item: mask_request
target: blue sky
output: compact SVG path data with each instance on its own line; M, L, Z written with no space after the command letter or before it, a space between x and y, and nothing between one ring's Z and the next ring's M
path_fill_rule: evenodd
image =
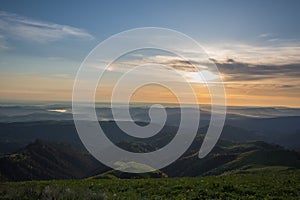
M62 79L68 77L73 78L81 62L90 51L99 43L113 34L133 28L148 26L170 28L185 33L198 41L210 54L214 58L221 60L231 58L245 63L284 64L298 63L300 38L300 27L298 23L300 16L300 1L261 1L257 0L249 1L169 1L37 1L11 1L0 1L0 26L0 67L2 76L2 89L18 78L23 80L25 76L37 76L49 78ZM5 93L8 99L12 97ZM257 60L257 55L262 55Z
M300 1L183 1L72 1L1 1L1 10L9 13L13 13L34 20L75 27L84 30L95 38L91 40L80 40L76 39L70 40L63 38L47 44L47 49L44 44L34 42L8 38L7 41L7 46L13 47L9 54L35 55L58 57L57 54L80 60L84 58L88 51L92 49L95 45L113 34L133 28L149 26L154 26L174 29L185 33L194 38L201 43L211 43L238 42L254 44L263 44L270 45L269 40L274 40L278 39L287 40L300 40L300 27L297 22L300 17L299 9L300 5Z
M100 41L112 34L132 28L144 26L160 26L186 32L188 34L194 37L202 37L205 39L243 39L252 40L257 34L271 33L282 37L289 38L299 37L300 29L296 23L300 16L299 9L300 1L257 1L198 1L86 1L88 2L80 1L15 1L1 1L1 9L5 11L19 14L30 18L78 27L88 30L91 34L96 35ZM221 30L222 35L218 34Z

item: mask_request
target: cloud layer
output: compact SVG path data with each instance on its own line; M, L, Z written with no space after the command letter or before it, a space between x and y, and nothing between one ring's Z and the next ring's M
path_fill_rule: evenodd
M220 72L226 76L226 80L229 81L254 81L268 79L288 78L297 79L300 75L300 63L289 64L277 65L264 65L258 64L254 65L249 63L246 63L238 62L232 59L228 59L227 61L223 62L222 62L215 60L216 65L217 65Z

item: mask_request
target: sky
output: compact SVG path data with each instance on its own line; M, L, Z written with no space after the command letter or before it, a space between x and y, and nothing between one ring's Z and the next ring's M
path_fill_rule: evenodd
M91 50L102 41L117 33L130 29L144 27L160 27L172 29L179 31L195 39L203 48L218 67L224 82L228 105L263 106L279 106L300 107L300 88L299 84L300 66L300 28L299 24L300 14L300 1L262 1L258 0L248 1L215 1L97 1L11 1L0 1L0 100L47 100L71 101L74 79L81 63ZM136 94L136 101L153 102L157 101L174 102L174 98L167 89L154 86L147 86L140 94ZM108 74L106 91L98 95L97 101L109 101L112 79L119 70ZM155 56L155 62L173 64L176 59L169 55ZM204 88L198 96L201 102L209 103L209 96ZM132 63L137 62L129 55L126 61ZM192 73L182 70L185 76L193 77ZM153 60L153 55L147 54L145 60ZM201 82L197 86L195 79L191 81L199 90ZM190 62L198 63L197 59Z

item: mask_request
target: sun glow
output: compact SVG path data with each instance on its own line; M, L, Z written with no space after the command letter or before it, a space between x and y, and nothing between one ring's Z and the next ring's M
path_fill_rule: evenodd
M207 83L207 81L210 81L215 80L219 77L217 75L207 70L203 70L199 72L185 72L184 75L189 82L198 83Z

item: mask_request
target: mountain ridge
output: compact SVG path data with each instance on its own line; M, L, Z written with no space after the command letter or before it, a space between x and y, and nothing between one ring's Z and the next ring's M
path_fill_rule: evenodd
M203 136L199 135L188 150L180 158L170 165L162 169L152 173L136 174L124 173L117 170L113 170L105 166L93 158L86 150L77 148L68 144L58 143L52 143L38 140L30 144L18 151L12 154L0 157L0 172L2 180L18 181L29 180L69 179L74 179L91 177L96 179L109 178L125 178L178 177L192 177L214 175L220 175L226 173L258 173L269 168L274 170L279 169L284 170L300 169L300 154L294 151L287 150L280 146L258 141L239 143L224 140L220 140L210 154L202 159L198 159L198 154L199 146L203 139ZM135 145L125 145L126 150L131 150L135 149L137 152L141 151L142 142ZM129 143L133 144L136 142L132 141Z

